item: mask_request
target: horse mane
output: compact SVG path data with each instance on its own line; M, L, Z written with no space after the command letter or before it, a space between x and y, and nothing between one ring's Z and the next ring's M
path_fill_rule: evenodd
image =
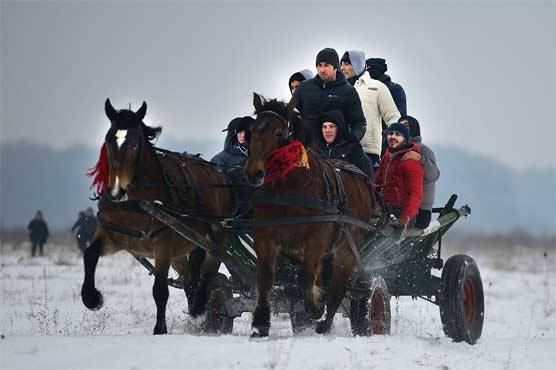
M269 101L266 101L262 106L260 110L260 111L255 110L255 114L258 114L264 111L272 111L278 114L284 118L287 119L288 114L288 110L287 105L285 102L277 100L278 99L273 99Z
M119 129L127 129L134 128L140 126L147 141L151 144L159 137L162 131L162 126L154 127L147 125L142 121L138 120L137 113L126 109L121 110L117 111L118 115L118 120L116 123L116 127Z
M282 117L287 120L288 118L288 104L282 101L275 99L265 102L259 111L255 110L255 114L258 114L264 111L270 111L274 112L278 114ZM293 138L299 140L303 142L307 142L307 134L305 131L301 117L295 110L291 115L290 120L292 131Z

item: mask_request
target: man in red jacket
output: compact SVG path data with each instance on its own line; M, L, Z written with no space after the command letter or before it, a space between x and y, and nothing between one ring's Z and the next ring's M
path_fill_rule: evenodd
M390 213L397 217L403 226L409 226L418 212L419 208L423 199L423 182L424 170L420 161L421 156L418 144L410 141L409 129L404 124L394 123L387 128L387 141L388 147L380 161L379 167L374 177L374 184L385 205Z

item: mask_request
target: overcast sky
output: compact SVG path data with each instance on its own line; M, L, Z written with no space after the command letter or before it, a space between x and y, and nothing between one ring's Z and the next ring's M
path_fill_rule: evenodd
M314 69L315 54L324 47L334 47L340 55L347 49L363 50L369 57L385 57L391 77L404 86L408 99L408 112L420 120L425 142L451 144L498 159L511 167L556 166L556 76L555 3L551 1L522 5L497 1L453 2L448 5L433 1L390 4L384 3L303 2L260 5L254 2L32 2L2 1L2 75L1 138L2 142L23 139L61 148L82 143L98 147L109 125L104 113L104 100L109 96L116 108L124 108L130 101L136 110L144 99L149 105L146 122L164 125L163 137L186 141L224 137L221 131L233 117L252 113L252 91L271 97L290 99L286 81L293 72L306 68Z

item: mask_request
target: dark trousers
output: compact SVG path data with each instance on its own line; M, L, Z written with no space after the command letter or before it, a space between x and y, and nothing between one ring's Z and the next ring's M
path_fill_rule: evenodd
M43 247L44 243L41 241L37 240L33 240L32 243L32 248L31 253L33 258L34 257L36 253L38 247L40 256L43 256Z
M376 172L377 167L378 169L380 158L381 157L377 154L366 153L366 155L370 158L373 170L373 172Z
M419 209L419 213L416 217L416 221L415 226L417 228L424 229L430 224L431 220L432 212L427 210Z

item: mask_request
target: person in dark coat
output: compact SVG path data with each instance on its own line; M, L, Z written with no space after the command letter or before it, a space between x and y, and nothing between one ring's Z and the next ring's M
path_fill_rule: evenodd
M432 217L432 210L435 197L436 182L439 178L440 174L436 161L435 154L429 147L422 143L420 127L418 120L411 116L403 116L399 119L399 123L406 125L409 129L410 135L410 140L418 144L419 146L421 157L421 163L423 166L424 171L423 186L423 200L420 206L416 220L415 227L423 229L429 225Z
M371 78L380 81L386 85L390 91L398 110L402 116L407 115L407 110L406 95L404 90L402 86L392 81L390 76L385 73L387 70L387 65L385 59L379 58L371 58L366 60L366 64L368 72Z
M363 171L372 180L372 167L370 159L364 153L360 143L350 142L344 139L345 123L341 111L331 111L323 114L320 119L322 130L322 134L317 144L317 149L324 157L332 159L340 159L353 164Z
M320 117L325 111L340 110L344 117L346 125L344 137L349 142L360 142L366 130L366 123L359 96L354 87L348 84L343 74L339 70L339 57L335 50L330 48L325 48L319 52L316 58L317 76L302 82L296 90L293 97L297 100L297 108L303 118L305 130L309 133L304 144L311 145L317 142L320 136Z
M244 175L243 169L248 157L248 148L247 135L250 126L254 121L253 117L248 116L243 117L238 117L231 120L228 127L222 131L227 133L223 151L214 156L210 161L214 163L221 169L232 184L247 185L247 181ZM238 211L241 215L249 209L249 200L252 192L247 188L244 189L240 188L237 193L239 201L238 204Z
M85 212L83 211L79 211L78 218L72 227L71 230L72 233L75 232L76 239L78 247L78 249L82 252L83 252L86 246L86 245L81 237L81 230L83 223L85 219Z
M43 245L46 243L49 236L49 232L48 227L43 217L42 211L38 210L33 220L31 220L28 226L29 233L32 246L31 252L31 256L34 257L36 253L38 247L40 256L43 256Z
M291 75L288 82L288 86L292 95L296 92L295 91L300 84L304 81L313 78L314 76L313 72L307 69L303 69L305 70L298 71Z

